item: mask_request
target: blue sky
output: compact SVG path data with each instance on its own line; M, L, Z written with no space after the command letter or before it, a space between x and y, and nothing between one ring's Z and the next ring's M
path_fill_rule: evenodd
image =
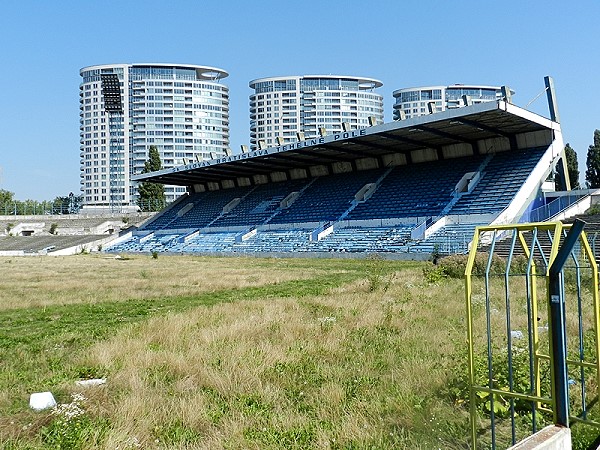
M144 0L96 1L6 0L0 14L0 90L0 188L14 192L16 199L44 200L79 191L79 68L99 64L161 62L198 64L223 68L231 75L223 81L230 89L230 127L231 147L236 153L241 145L249 142L248 82L256 78L285 75L336 74L371 77L381 80L387 121L392 121L393 89L432 84L471 84L508 85L517 92L512 101L523 108L544 89L544 75L554 77L564 138L577 151L582 174L585 170L585 156L595 129L600 128L600 33L598 29L600 2L595 0L567 1L509 0L494 2L482 0L361 1L349 0L256 1ZM549 112L544 94L527 108L547 117Z

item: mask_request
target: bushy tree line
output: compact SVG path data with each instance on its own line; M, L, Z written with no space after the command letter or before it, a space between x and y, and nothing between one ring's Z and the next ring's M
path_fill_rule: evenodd
M565 147L565 155L567 167L572 189L576 189L584 187L593 189L600 188L600 130L596 129L594 132L593 143L588 148L586 160L585 182L585 186L580 186L579 181L579 170L576 150L575 151L568 142Z
M600 130L596 129L594 133L593 144L588 147L586 166L587 166L586 173L586 181L589 188L600 188Z
M72 193L66 196L60 196L52 200L36 201L38 200L15 200L14 193L7 190L0 189L0 215L30 215L53 214L74 214L78 212L82 205L83 196L77 196Z

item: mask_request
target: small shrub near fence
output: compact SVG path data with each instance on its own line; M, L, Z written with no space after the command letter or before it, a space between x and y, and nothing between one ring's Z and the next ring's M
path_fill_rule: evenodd
M437 282L444 278L464 278L466 266L468 259L468 255L457 254L438 259L436 264L430 264L423 269L426 280L430 282ZM476 253L473 270L473 274L477 276L484 275L490 258L489 253L484 252ZM528 260L524 255L517 255L512 258L509 274L516 274L525 273L527 268ZM490 275L504 275L506 271L507 260L497 255L492 255L490 270Z

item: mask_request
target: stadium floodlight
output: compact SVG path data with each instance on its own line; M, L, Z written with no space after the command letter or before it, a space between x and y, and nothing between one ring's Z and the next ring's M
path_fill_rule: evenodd
M503 100L508 103L512 103L512 94L510 88L507 86L501 86L501 91Z
M243 144L241 145L240 146L242 155L243 154L248 152L248 146Z
M107 112L122 112L123 110L121 98L121 91L119 79L117 74L109 73L105 74L101 74L101 86L104 103L104 107Z
M345 133L346 132L350 131L350 124L347 122L342 122L342 129Z
M322 137L326 136L327 132L326 133L326 128L324 127L319 127L319 135Z
M462 96L462 101L463 99L464 106L470 106L473 104L471 96L465 94L465 95Z
M428 104L427 105L429 114L434 114L436 111L435 102L428 102Z
M305 139L305 133L303 132L297 132L296 135L298 141L304 141Z
M276 138L277 144L278 145L280 146L284 144L284 138L280 136L279 136Z
M267 148L265 140L259 140L258 143L259 149L262 150L266 148Z
M377 120L375 116L369 116L368 119L369 126L375 126L377 124Z

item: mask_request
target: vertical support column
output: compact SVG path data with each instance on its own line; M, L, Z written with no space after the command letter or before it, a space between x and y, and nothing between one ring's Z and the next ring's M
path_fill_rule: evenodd
M567 366L566 327L566 315L563 279L563 269L568 257L579 238L585 224L582 220L575 220L555 258L549 269L549 309L551 326L552 364L552 387L554 402L555 425L569 427L569 396ZM559 235L554 237L559 240Z
M557 107L556 95L555 90L553 78L547 75L544 79L549 107L550 115L551 120L555 122L560 123L560 118Z

